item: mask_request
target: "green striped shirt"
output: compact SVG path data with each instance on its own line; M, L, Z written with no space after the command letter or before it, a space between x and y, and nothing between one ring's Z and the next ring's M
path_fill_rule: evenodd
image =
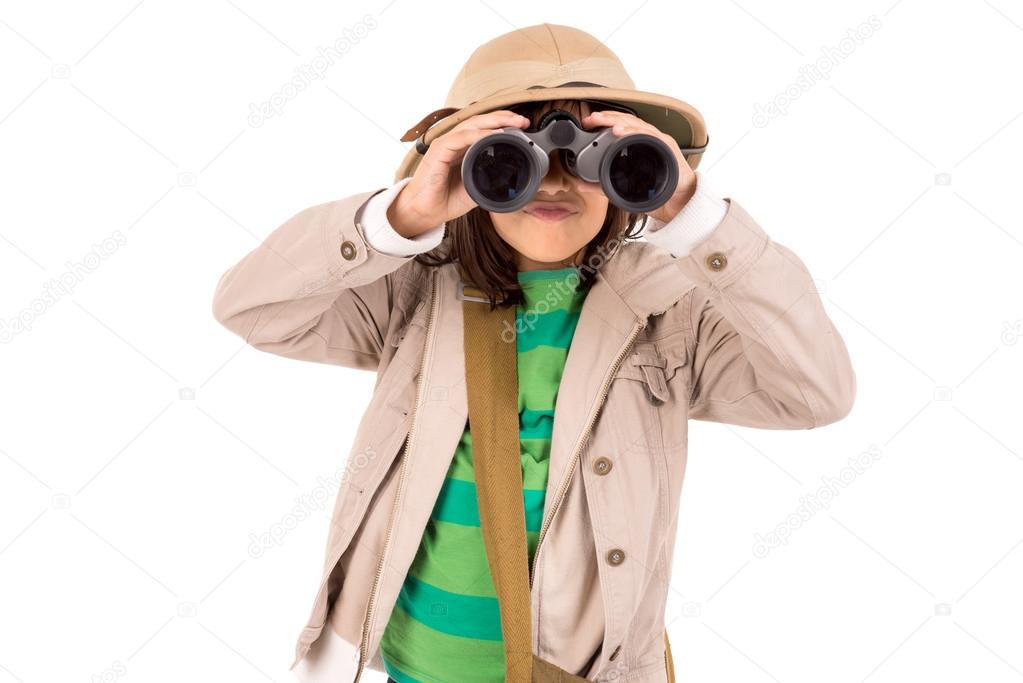
M455 452L418 549L407 574L379 646L387 674L400 683L504 682L505 665L499 610L479 522L472 457L471 434L467 424ZM516 308L518 404L527 549L531 566L542 522L555 403L564 365L586 292L577 290L578 268L570 267L548 270L520 271L517 276L526 301Z

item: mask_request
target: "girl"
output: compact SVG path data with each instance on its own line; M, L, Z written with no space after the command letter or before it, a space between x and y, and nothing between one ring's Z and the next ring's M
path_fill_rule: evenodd
M321 583L291 666L301 680L352 683L369 667L400 683L529 680L512 656L507 605L498 600L480 520L464 355L477 343L464 326L470 306L514 308L519 450L529 574L528 650L535 656L532 678L540 681L548 663L568 680L627 680L640 683L674 680L664 616L691 418L769 429L815 428L846 416L855 398L855 378L844 343L824 310L808 270L792 251L774 241L734 199L721 199L695 169L707 140L703 119L689 104L636 89L615 54L587 33L566 26L542 24L503 35L477 48L450 88L446 107L428 115L405 135L417 142L400 167L394 185L311 207L293 216L220 279L213 304L216 319L258 349L298 359L376 371L377 382L340 479ZM569 111L588 129L611 127L617 137L646 132L668 143L680 167L678 186L667 203L645 216L618 209L594 183L575 177L556 153L533 201L521 211L494 214L477 207L461 184L460 161L472 143L503 127L531 128L553 107Z

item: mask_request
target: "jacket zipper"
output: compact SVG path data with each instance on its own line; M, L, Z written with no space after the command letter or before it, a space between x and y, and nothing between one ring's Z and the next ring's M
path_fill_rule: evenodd
M634 326L627 341L620 350L614 362L610 371L606 376L599 395L599 399L596 403L597 409L591 412L584 429L576 443L570 464L557 489L554 501L543 521L541 526L530 572L530 587L532 588L537 562L546 532L568 488L581 455L582 447L603 405L611 383L618 369L639 333L646 325L646 321L637 321Z
M412 423L403 446L399 468L399 479L394 501L391 509L383 547L371 589L367 605L367 614L363 624L363 629L360 644L360 653L358 669L353 683L358 683L366 665L369 636L374 617L375 599L385 564L385 560L389 546L396 513L405 477L407 457L418 423L418 411L423 398L426 362L430 352L433 340L434 322L439 305L437 294L437 268L431 271L431 309L428 321L423 355L420 366L419 380L413 412Z

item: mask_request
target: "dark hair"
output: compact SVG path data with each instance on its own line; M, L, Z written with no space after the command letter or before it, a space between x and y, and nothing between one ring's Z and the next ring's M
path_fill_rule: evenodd
M495 229L489 213L476 205L467 213L447 222L443 241L437 248L415 257L416 261L427 266L437 266L458 262L463 277L467 282L476 286L490 299L491 307L516 305L525 301L517 277L517 267L514 249L503 240ZM624 211L610 202L600 232L584 247L578 289L585 289L591 286L598 270L617 250L625 240L638 238L645 223L645 215ZM536 126L545 110L558 106L580 116L581 104L578 100L526 102L509 108L529 118L532 126Z

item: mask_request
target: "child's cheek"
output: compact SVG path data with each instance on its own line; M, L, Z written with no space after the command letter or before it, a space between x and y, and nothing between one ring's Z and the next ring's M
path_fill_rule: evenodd
M576 189L580 194L591 195L603 195L603 190L601 184L598 182L586 182L575 178L575 185Z

